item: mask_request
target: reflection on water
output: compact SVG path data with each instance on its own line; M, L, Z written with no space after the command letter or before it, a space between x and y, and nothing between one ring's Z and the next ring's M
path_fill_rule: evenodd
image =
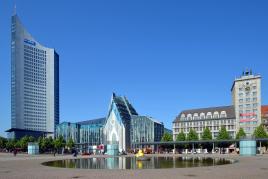
M72 159L53 161L43 163L43 165L55 167L68 168L96 169L150 169L173 168L185 168L194 167L209 166L229 164L233 163L235 161L231 160L222 158L198 157L190 157L151 157L151 160L147 161L137 161L135 157L118 157L104 158Z

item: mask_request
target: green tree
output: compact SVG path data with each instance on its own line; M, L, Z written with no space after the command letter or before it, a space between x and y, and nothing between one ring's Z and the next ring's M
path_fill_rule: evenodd
M58 150L65 146L65 142L63 136L59 136L55 141L54 139L54 147Z
M261 125L259 126L255 129L255 130L253 134L255 138L267 138L268 137L266 132L263 126Z
M48 148L51 152L53 150L54 146L53 142L53 138L50 136L48 139Z
M44 138L40 136L37 141L39 145L39 149L41 153L45 152L45 150L43 146L43 142Z
M70 139L66 142L68 143L66 144L69 149L73 148L75 145L75 144L72 138L68 138Z
M241 127L236 135L236 139L238 139L242 138L246 136L246 132L245 134L243 127L242 129Z
M202 135L202 140L212 140L212 134L209 128L207 126L204 130L203 134Z
M182 131L177 135L176 140L177 141L186 141L186 136L184 132ZM177 146L185 148L189 145L185 144L180 144Z
M15 139L11 139L7 141L6 145L6 149L10 151L10 150L14 149L17 142Z
M186 136L183 131L179 133L176 138L176 141L185 141L186 140Z
M35 142L36 141L34 137L33 136L29 136L29 142Z
M39 147L41 151L42 152L49 152L53 151L55 142L51 136L47 138L45 137L39 137L38 139Z
M166 142L173 141L172 135L168 133L164 133L161 139L162 142ZM167 145L165 144L160 146L163 147L165 149L166 149L170 150L172 147L172 145Z
M230 139L230 137L228 131L227 131L225 126L221 126L221 128L218 135L217 140L226 140ZM217 145L220 147L226 147L230 145L230 143L228 142L221 142Z
M21 141L19 140L18 139L15 143L14 147L17 148L21 148Z
M0 137L0 149L2 149L6 148L7 139L2 137Z
M227 131L225 126L221 126L221 128L218 135L217 140L226 140L230 139L230 137L228 131Z
M28 146L29 141L30 142L34 142L35 140L36 139L32 136L27 136L27 135L23 137L18 141L17 147L21 148L23 151L26 151Z
M194 141L199 139L198 135L195 130L191 128L188 134L187 139L189 141Z
M164 133L164 135L162 137L161 141L165 142L172 141L173 141L172 136L172 135L168 133Z

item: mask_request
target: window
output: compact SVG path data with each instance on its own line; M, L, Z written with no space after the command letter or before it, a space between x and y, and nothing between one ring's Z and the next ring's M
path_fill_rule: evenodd
M185 114L181 114L181 120L185 120Z
M255 86L253 86L253 90L254 90L258 87Z
M215 119L218 119L219 118L219 114L216 110L213 115L214 120Z
M239 99L239 103L243 103L243 99Z
M205 114L203 113L200 114L200 119L205 119Z
M187 115L187 120L192 120L192 115L190 114Z
M239 97L243 97L243 93L239 93Z
M250 98L246 98L246 102L250 102Z
M257 98L255 96L253 99L253 102L256 102L257 100Z
M257 107L258 103L254 103L253 106L254 108Z
M210 112L208 112L206 118L208 119L212 119L212 113Z
M226 111L221 111L220 116L220 118L227 118L227 114Z
M198 120L199 118L198 113L194 113L193 120Z
M257 92L253 92L253 96L257 96Z
M246 108L250 108L252 106L250 104L246 104Z

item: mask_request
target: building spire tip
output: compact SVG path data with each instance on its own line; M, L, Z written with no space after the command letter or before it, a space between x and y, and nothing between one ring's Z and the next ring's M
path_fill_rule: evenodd
M14 4L14 11L13 12L15 16L17 14L16 9L16 4Z

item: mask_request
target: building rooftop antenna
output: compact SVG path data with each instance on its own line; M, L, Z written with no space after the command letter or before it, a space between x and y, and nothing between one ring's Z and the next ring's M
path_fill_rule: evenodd
M14 4L14 9L13 12L15 16L17 12L16 11L16 4Z

